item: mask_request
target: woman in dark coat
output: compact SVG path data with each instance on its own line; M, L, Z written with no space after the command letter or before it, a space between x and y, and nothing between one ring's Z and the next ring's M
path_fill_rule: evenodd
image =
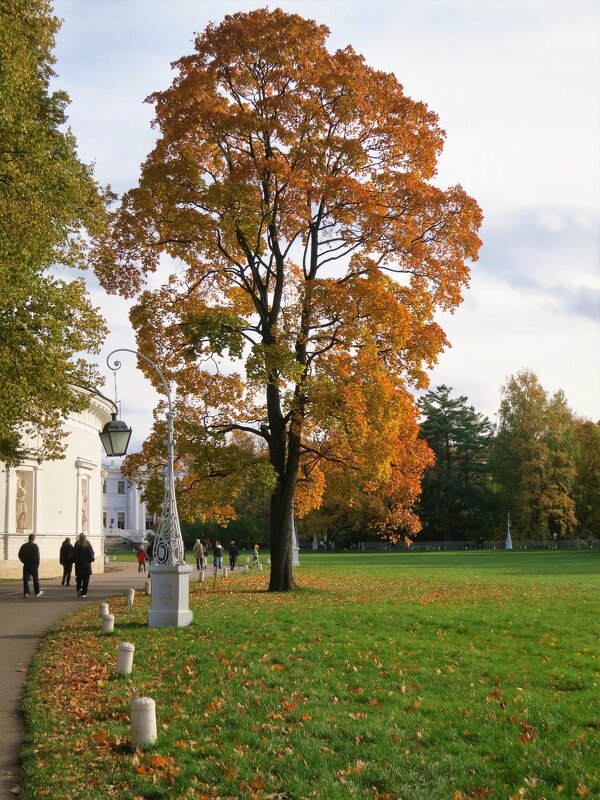
M73 554L74 548L69 537L67 537L62 544L60 550L59 559L60 563L63 567L63 575L61 585L69 586L70 582L73 565Z
M83 597L87 596L88 585L92 570L91 564L95 559L94 551L85 534L80 534L78 540L74 546L74 562L76 581L77 594Z
M230 567L233 572L234 569L239 556L239 552L236 546L234 541L232 540L229 545L229 553Z

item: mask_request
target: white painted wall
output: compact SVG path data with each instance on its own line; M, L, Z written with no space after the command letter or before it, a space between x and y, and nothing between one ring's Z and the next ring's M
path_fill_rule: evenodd
M68 436L64 459L39 463L33 458L27 458L18 468L9 468L0 462L0 578L21 576L22 566L17 557L18 550L31 532L35 533L41 556L40 575L46 577L63 574L58 561L60 546L66 536L70 536L72 541L83 531L89 538L96 554L94 571L102 572L104 568L102 513L102 448L98 434L111 417L112 405L101 397L91 394L88 410L70 416L64 424ZM18 524L17 488L20 480L25 489L26 518L24 528Z

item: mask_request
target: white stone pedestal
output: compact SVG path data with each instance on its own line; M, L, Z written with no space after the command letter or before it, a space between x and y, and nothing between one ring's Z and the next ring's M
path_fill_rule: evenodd
M148 627L163 627L174 626L181 627L189 625L193 619L193 615L189 608L189 577L193 567L187 565L175 566L166 566L152 565L152 584L151 605L148 615Z

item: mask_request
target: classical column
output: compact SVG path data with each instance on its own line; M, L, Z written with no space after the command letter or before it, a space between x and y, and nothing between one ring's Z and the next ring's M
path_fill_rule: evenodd
M16 475L14 469L6 465L4 467L4 496L3 547L3 556L4 560L10 560L11 556L10 540L15 531L16 526L15 522L16 506L15 490L16 482Z
M39 523L42 518L39 507L39 472L40 468L38 466L34 466L32 472L32 494L31 517L31 528L32 532L37 534L39 531Z

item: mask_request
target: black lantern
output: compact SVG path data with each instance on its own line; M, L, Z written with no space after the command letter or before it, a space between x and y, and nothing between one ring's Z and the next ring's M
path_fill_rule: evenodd
M99 435L105 450L108 457L121 456L126 454L132 431L123 421L117 419L117 414L112 412L112 418L110 422L106 423L102 431Z

